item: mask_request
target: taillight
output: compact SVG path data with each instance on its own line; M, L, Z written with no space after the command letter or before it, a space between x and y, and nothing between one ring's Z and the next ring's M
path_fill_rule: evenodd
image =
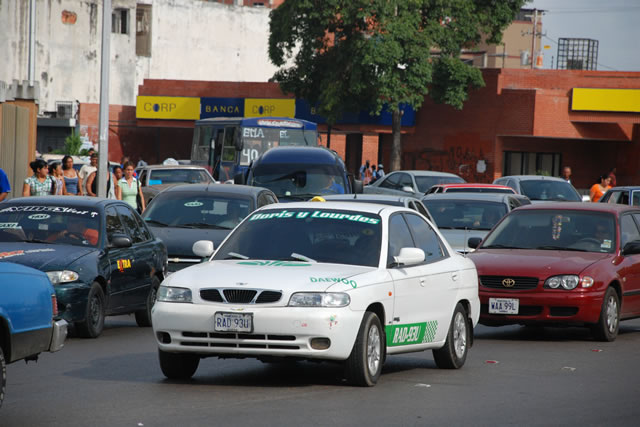
M58 311L56 294L52 294L51 297L52 307L53 311L53 315L54 317L58 315Z

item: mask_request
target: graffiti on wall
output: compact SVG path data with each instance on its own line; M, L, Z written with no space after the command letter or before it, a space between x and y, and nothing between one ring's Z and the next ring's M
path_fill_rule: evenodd
M407 152L404 153L404 169L410 169L440 171L453 173L462 177L468 182L472 182L489 183L493 181L493 176L490 165L482 149L477 149L460 146L453 146L446 150L427 150Z

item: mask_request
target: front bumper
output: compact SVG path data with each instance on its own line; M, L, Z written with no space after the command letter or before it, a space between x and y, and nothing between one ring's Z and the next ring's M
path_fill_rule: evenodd
M68 323L64 320L58 320L53 322L53 326L52 337L48 351L53 352L59 351L64 346L64 342L67 336Z
M268 307L178 303L156 302L152 310L152 323L158 345L162 351L198 354L202 356L250 357L273 356L315 359L345 360L350 355L364 313L351 310L349 307L336 308ZM253 333L227 333L214 331L214 315L218 312L253 313ZM313 349L310 342L314 338L327 338L331 341L329 348L322 350Z
M59 318L63 319L70 323L84 321L86 314L86 308L88 301L88 296L91 285L80 281L69 283L54 285L58 306Z
M596 323L599 319L605 291L585 290L574 289L570 291L548 290L538 290L505 292L487 291L481 285L480 290L481 313L480 323L486 325L531 324L552 324L583 325L589 323ZM489 314L488 310L489 304L489 298L504 298L519 299L519 314Z

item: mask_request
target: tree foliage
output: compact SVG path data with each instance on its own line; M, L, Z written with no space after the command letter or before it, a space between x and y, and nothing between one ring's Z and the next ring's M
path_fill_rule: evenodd
M460 58L463 49L472 48L484 39L489 43L499 43L502 34L526 0L287 0L271 12L270 19L269 58L279 68L274 77L284 91L305 99L317 107L318 113L326 117L329 124L333 124L343 113L367 110L378 115L385 105L394 116L391 170L400 168L400 108L403 103L418 109L428 93L434 101L461 109L470 88L484 86L481 71L463 62Z
M54 150L54 153L58 154L77 155L83 154L82 151L87 151L81 149L83 142L79 135L73 129L71 134L65 138L64 147L61 149Z

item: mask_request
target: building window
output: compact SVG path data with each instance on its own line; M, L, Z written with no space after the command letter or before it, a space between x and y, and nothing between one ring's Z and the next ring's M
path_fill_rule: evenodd
M112 13L112 33L123 34L128 34L128 25L129 9L114 9Z
M152 5L138 4L136 11L136 55L140 56L151 57L151 31Z
M561 160L561 153L555 153L516 152L507 151L504 154L504 164L503 175L537 175L560 176Z

